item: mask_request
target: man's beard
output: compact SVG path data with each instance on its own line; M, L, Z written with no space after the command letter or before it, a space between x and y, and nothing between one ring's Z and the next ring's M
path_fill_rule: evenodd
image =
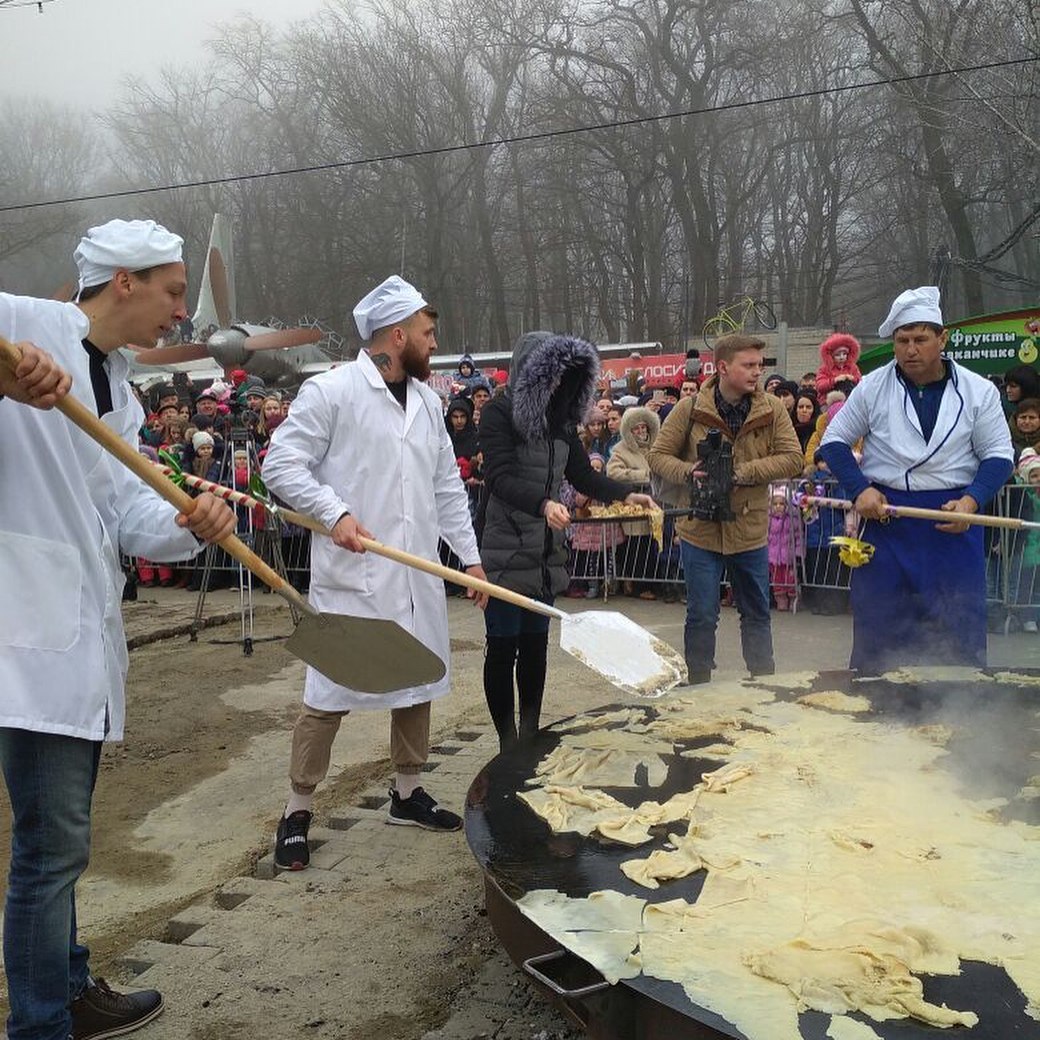
M424 382L429 379L431 372L428 356L413 342L409 338L401 354L401 363L407 375L419 381Z

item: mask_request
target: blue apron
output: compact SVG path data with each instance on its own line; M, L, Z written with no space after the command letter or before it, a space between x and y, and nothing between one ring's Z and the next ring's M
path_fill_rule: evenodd
M867 521L863 538L876 547L871 562L854 570L850 589L853 614L853 647L849 666L866 675L876 675L893 668L918 665L957 665L986 666L986 591L983 528L975 525L962 534L948 534L936 530L934 521L893 517L889 522ZM890 504L939 509L945 502L961 497L963 488L909 492L887 487L878 487Z

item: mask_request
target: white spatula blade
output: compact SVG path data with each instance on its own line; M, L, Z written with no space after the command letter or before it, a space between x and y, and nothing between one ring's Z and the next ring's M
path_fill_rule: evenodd
M659 696L685 678L685 661L676 650L621 613L610 611L587 611L569 615L561 621L561 648L627 692L646 697Z

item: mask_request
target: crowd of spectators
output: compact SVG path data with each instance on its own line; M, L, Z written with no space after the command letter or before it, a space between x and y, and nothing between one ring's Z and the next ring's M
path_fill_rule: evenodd
M238 372L193 396L188 382L164 386L142 401L147 417L141 432L141 450L156 461L174 461L182 471L212 481L245 489L253 473L261 471L267 444L292 403L290 394L266 388L261 379ZM606 593L679 603L685 596L673 517L666 518L661 545L645 521L589 522L594 503L565 484L562 498L571 513L568 597L596 598ZM830 544L832 536L856 536L860 521L854 512L823 508L800 509L789 484L772 488L769 544L772 600L777 610L809 609L825 615L848 610L849 571ZM705 376L683 373L671 386L615 385L604 375L596 403L577 433L594 469L652 494L666 509L682 508L689 501L682 491L652 477L646 460L662 422L678 401L697 392ZM858 341L850 335L838 332L820 343L818 370L805 372L797 382L776 371L766 378L762 388L779 398L788 410L805 457L801 485L808 492L846 499L817 452L825 429L860 381ZM998 383L1016 451L1016 469L1002 507L1025 520L1040 518L1040 374L1029 365L1020 365L993 379ZM506 390L507 372L480 373L468 354L461 361L444 402L445 421L475 518L484 484L479 420L485 403ZM1022 609L1004 615L1027 631L1036 631L1040 617L1040 532L1011 536L989 533L990 600ZM137 560L137 583L199 588L202 563L187 571ZM294 585L306 588L307 533L290 527L282 548ZM240 531L263 530L264 516L240 511ZM225 581L219 559L213 570L211 588Z
M266 387L260 378L235 370L227 381L218 380L197 393L185 377L147 392L136 391L146 417L140 432L140 451L151 460L176 471L248 492L253 475L259 473L272 433L288 413L291 395ZM140 558L134 559L125 595L134 598L137 586L174 586L200 590L206 569L205 557L198 557L190 566L177 568ZM231 560L213 546L209 551L208 588L227 586L231 580ZM238 533L252 535L265 529L265 515L262 509L238 508ZM288 554L297 560L304 533L290 526L281 536ZM290 577L299 588L305 585L305 568L296 567Z

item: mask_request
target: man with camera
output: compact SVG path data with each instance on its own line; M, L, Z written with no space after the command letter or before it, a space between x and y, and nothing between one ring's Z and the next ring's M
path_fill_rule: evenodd
M780 400L759 390L758 384L763 368L763 340L743 334L720 337L715 346L716 374L705 382L696 396L684 398L671 410L649 455L650 471L674 484L684 483L690 490L690 514L676 523L687 590L687 612L683 641L690 685L708 682L713 668L719 608L719 587L724 571L728 573L740 617L742 653L751 675L773 674L774 662L770 622L767 548L769 483L798 476L804 459L789 415Z

